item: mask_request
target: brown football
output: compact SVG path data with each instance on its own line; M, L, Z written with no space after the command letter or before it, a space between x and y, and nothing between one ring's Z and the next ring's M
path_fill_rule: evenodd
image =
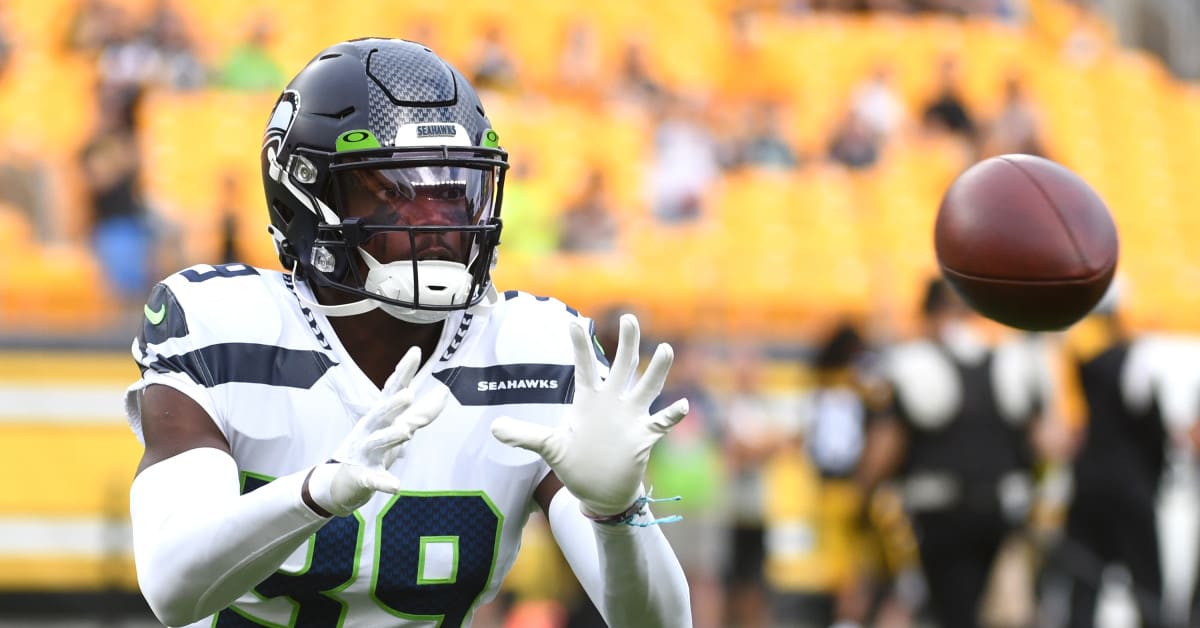
M1012 327L1033 331L1046 331L1066 328L1087 314L1103 296L1116 270L1119 246L1115 225L1103 200L1081 177L1059 164L1041 157L1013 154L983 159L960 174L946 190L935 223L935 250L942 275L972 308L989 318Z

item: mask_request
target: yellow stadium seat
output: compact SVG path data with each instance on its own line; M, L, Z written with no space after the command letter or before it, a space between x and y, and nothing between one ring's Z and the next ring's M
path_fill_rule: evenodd
M1027 29L984 19L789 13L778 2L756 3L744 41L730 26L735 0L579 3L531 0L517 9L492 1L362 0L331 10L319 0L210 0L171 4L182 13L206 63L218 63L243 39L254 18L268 15L275 29L270 52L290 72L335 40L364 35L419 37L467 73L484 31L496 27L518 63L520 91L487 95L488 112L521 176L538 183L556 211L566 206L593 167L605 173L624 228L619 255L551 257L551 262L505 259L497 277L593 310L620 298L637 302L675 331L702 328L728 333L749 325L756 332L800 339L807 324L837 312L885 309L901 329L913 327L912 306L926 277L936 269L931 244L933 219L944 188L967 164L960 147L900 136L871 171L853 172L817 164L855 86L882 62L893 66L900 96L913 113L931 96L944 54L960 58L965 102L984 121L999 111L1005 78L1012 72L1024 79L1041 114L1048 153L1090 181L1109 204L1121 231L1124 255L1145 291L1156 324L1187 324L1177 311L1198 307L1186 286L1200 259L1186 243L1200 228L1191 190L1200 173L1200 89L1181 85L1151 55L1117 49L1113 29L1095 13L1080 13L1065 0L1030 0L1032 23ZM183 230L187 261L217 261L220 180L231 175L239 182L237 206L242 251L248 262L274 267L275 255L266 237L258 158L262 126L275 94L247 95L207 90L191 94L149 93L142 111L141 142L147 197ZM656 226L646 207L647 164L653 157L654 123L649 112L613 107L599 97L616 85L626 45L641 43L652 72L669 90L711 95L716 103L777 99L783 111L785 138L815 159L792 173L748 171L726 174L707 197L707 215L695 225ZM7 8L20 44L7 75L0 79L0 131L6 144L39 145L57 173L55 205L68 241L81 242L87 236L74 160L94 123L90 99L96 70L88 59L63 56L56 47L75 0L16 3ZM97 270L75 260L87 251L74 246L69 252L36 250L38 287L18 277L19 290L0 286L2 303L66 318L67 305L103 301ZM557 84L565 28L583 18L596 27L601 67L594 90L569 90ZM1063 58L1063 43L1079 27L1097 36L1104 47L1101 62L1082 67ZM0 209L0 245L32 241L19 217ZM121 0L139 19L151 14L156 0ZM51 268L50 255L74 261L70 272Z
M0 323L10 329L41 333L62 332L84 334L106 329L113 321L116 314L115 306L91 250L70 244L35 248L21 258L21 264L0 264Z

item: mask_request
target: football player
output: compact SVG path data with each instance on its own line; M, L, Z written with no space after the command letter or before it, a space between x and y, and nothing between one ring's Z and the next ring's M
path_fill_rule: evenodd
M938 626L960 628L1011 624L980 619L980 613L994 612L984 602L997 560L1021 562L1012 540L1021 536L1032 502L1034 465L1044 457L1036 435L1050 415L1046 410L1053 393L1048 368L1035 341L1021 336L992 345L976 328L977 316L940 276L927 282L921 310L921 335L885 349L878 371L891 399L869 423L858 473L868 495L886 478L896 481L917 542L917 552L927 587L929 609ZM1003 613L1023 615L1028 599L1004 597ZM1024 574L1024 566L1008 573Z
M611 368L596 348L590 321L559 301L514 291L499 293L489 279L501 233L500 210L507 157L471 85L439 56L420 44L391 39L360 39L337 44L316 55L280 95L267 125L261 157L271 234L287 274L238 264L190 267L154 286L132 351L143 375L126 393L127 417L146 449L130 492L135 555L140 587L158 619L171 626L467 626L479 605L493 598L517 554L521 531L534 503L544 509L563 554L610 626L690 626L689 592L677 560L650 512L642 481L649 450L688 410L683 398L650 415L673 358L670 346L661 345L638 377L639 327L632 315L623 318Z

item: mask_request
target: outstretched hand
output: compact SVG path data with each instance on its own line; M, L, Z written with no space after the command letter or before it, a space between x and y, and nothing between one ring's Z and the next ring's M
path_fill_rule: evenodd
M636 316L627 313L621 317L618 346L607 380L599 377L588 333L580 323L570 326L575 365L575 394L564 420L554 428L501 416L492 425L492 434L502 442L535 452L545 459L567 489L578 498L589 515L600 517L623 513L643 494L642 481L652 447L665 433L685 416L688 410L688 400L680 399L653 415L648 414L650 405L660 394L673 360L673 349L664 343L658 346L644 374L631 386L639 361L640 330Z
M443 410L446 400L446 389L440 388L415 400L410 385L421 361L421 350L414 346L404 355L382 389L382 397L354 427L335 451L330 464L318 465L310 475L308 483L310 495L317 505L333 514L345 516L365 504L377 492L395 493L401 490L400 482L388 469L402 453L402 446L412 438L416 431L433 421Z

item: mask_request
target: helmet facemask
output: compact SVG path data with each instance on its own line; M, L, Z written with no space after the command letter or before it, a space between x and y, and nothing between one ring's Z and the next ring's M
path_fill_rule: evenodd
M504 171L503 153L495 149L443 147L434 151L428 148L370 150L335 156L331 162L328 189L322 200L333 210L316 225L317 236L303 264L317 283L372 301L391 315L408 322L425 324L442 321L451 311L465 309L480 302L486 296L496 245L499 241L500 222L497 216Z

